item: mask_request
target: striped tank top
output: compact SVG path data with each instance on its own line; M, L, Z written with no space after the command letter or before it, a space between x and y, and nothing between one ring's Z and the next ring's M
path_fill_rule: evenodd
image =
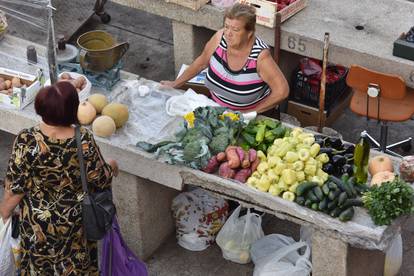
M256 37L255 42L244 66L240 71L234 71L230 69L227 60L227 45L223 34L219 45L210 59L205 85L209 89L213 99L221 105L236 110L241 110L253 108L263 99L270 94L270 87L259 77L257 70L257 59L262 50L269 48L262 40Z

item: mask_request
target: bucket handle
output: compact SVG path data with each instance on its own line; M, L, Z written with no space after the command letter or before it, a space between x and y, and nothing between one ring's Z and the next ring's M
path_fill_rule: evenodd
M121 43L115 46L114 48L116 48L120 47L121 49L119 57L120 60L122 58L129 48L129 44L128 42L124 42L122 43Z
M89 67L88 57L87 53L88 53L85 49L81 48L79 52L80 60L83 65L82 67L87 68Z

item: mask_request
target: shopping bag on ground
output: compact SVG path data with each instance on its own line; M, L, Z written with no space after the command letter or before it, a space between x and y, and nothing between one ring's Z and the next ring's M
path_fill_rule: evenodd
M122 237L119 226L115 217L113 221L112 228L108 231L103 240L102 250L101 265L101 276L147 276L148 274L146 266L127 246Z
M247 210L247 214L240 217L241 206L239 206L234 211L222 228L217 236L216 241L222 251L223 257L228 260L242 264L250 263L250 248L253 243L264 236L261 224L262 220L261 216L255 213L251 213L249 208Z
M200 251L205 249L214 243L216 235L226 221L228 214L228 205L227 201L220 197L216 196L212 193L202 189L197 188L192 191L181 193L173 200L172 207L172 211L176 226L176 236L179 245L188 250L195 251Z
M7 276L15 274L15 269L14 259L12 251L12 246L11 225L11 221L10 217L4 224L2 219L0 217L0 276Z
M253 244L250 251L252 260L255 264L255 267L253 276L305 276L310 275L312 268L311 262L309 260L311 251L309 245L305 242L296 242L293 238L278 234L272 234L264 237ZM300 254L300 249L304 250L304 254Z

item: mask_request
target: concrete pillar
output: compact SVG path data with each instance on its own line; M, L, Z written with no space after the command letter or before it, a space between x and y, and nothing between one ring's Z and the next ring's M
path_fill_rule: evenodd
M192 63L196 57L200 55L206 43L211 37L215 32L208 29L187 24L172 20L173 37L174 45L174 55L176 75L177 75L182 64L186 64L188 65Z
M312 235L312 276L347 276L347 264L348 244L338 239L334 239L319 231L315 229ZM354 274L349 276L355 276Z
M172 199L180 192L175 190L153 182L121 171L112 183L113 187L114 201L117 207L117 213L119 222L123 236L130 249L141 258L145 260L154 253L155 250L164 242L167 237L173 233L175 228L170 210Z

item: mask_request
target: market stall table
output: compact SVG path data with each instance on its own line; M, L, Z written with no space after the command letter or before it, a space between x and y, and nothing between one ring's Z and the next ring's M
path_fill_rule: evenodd
M396 57L392 55L393 42L399 37L402 32L407 32L414 23L408 19L414 18L414 3L407 1L370 0L364 1L353 0L347 1L333 0L329 1L321 0L310 0L306 8L283 23L281 27L281 49L296 54L321 59L323 46L324 32L330 32L329 62L340 64L348 67L355 63L374 70L402 76L410 87L414 87L414 62L409 60ZM161 0L112 0L116 3L172 19L176 70L178 70L183 63L190 64L203 48L205 43L215 30L222 28L223 18L223 10L208 4L197 11ZM274 45L274 30L257 24L256 33L270 45ZM284 59L282 50L282 63L287 63L292 60L289 56Z
M108 139L95 137L105 157L112 157L119 162L120 174L113 182L113 190L118 212L119 221L125 238L129 246L142 258L148 258L174 230L174 224L171 217L170 208L172 199L188 184L196 185L247 205L274 215L279 218L290 221L313 228L313 275L346 275L349 270L347 262L349 246L373 250L377 258L369 260L361 258L360 263L362 268L367 267L381 273L383 266L383 256L380 252L386 250L393 237L399 233L403 218L397 220L390 226L375 226L366 212L359 207L353 220L347 223L342 223L323 214L302 207L294 203L258 191L241 184L199 171L185 167L168 165L155 159L153 155L140 150L132 144L126 142L129 138L119 131ZM14 110L0 107L0 129L16 135L21 129L33 126L41 120L35 115L33 103L22 110ZM8 36L3 40L18 45L24 45L25 41ZM130 73L122 72L122 79L138 79L139 77ZM111 93L122 93L117 84ZM93 88L92 93L98 92L109 93ZM171 96L180 92L171 90Z

